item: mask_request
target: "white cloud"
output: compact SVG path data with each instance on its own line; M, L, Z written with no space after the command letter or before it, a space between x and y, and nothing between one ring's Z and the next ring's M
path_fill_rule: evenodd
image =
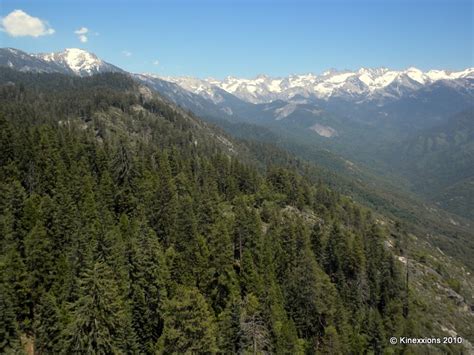
M17 9L8 14L7 16L0 19L1 23L1 28L9 35L13 37L29 36L36 37L54 34L55 30L49 26L47 22L36 17L31 16L25 12Z
M154 65L158 66L160 64L159 60L155 60L151 63Z
M77 35L78 35L78 39L83 43L86 43L88 40L87 34L89 33L89 29L85 27L82 27L77 30L73 32Z
M132 55L132 53L126 50L122 51L122 54L127 57L133 56Z
M80 35L87 34L89 32L88 28L84 27L81 27L81 28L73 32L76 34Z

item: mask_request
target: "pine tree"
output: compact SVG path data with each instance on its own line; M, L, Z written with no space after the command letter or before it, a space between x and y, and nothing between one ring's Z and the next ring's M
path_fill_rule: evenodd
M107 354L125 352L136 347L126 306L119 291L111 270L105 263L97 260L94 265L83 272L79 281L80 294L77 301L70 307L71 320L64 332L65 348L69 352Z
M325 354L339 354L343 353L339 338L338 332L334 326L329 326L325 328L324 335L321 341L320 349L318 353Z
M212 307L215 311L218 314L227 308L229 300L233 300L240 292L237 277L234 268L234 263L233 246L229 230L231 225L230 221L226 218L220 217L210 228L209 234L206 235L207 244L209 252L209 272L212 272L208 286L204 293L212 300Z
M323 265L325 261L323 258L325 253L324 252L325 242L326 242L324 234L324 230L322 224L323 223L319 221L314 224L312 228L310 237L312 250L315 255L317 260L320 265Z
M179 285L173 298L165 302L164 309L164 330L159 342L160 352L165 354L172 353L213 353L217 352L215 322L206 301L200 292L195 288L187 288Z
M234 241L234 257L239 260L241 269L246 267L244 259L244 252L247 251L252 257L253 262L258 263L259 256L262 246L262 229L260 217L256 211L252 208L250 208L244 198L238 198L234 206L235 212Z
M294 321L300 336L306 339L312 344L311 347L315 348L323 335L325 326L334 324L337 317L338 299L337 292L327 276L320 268L317 264L311 251L306 249L299 255L295 269L288 275L286 297L290 314Z
M49 290L54 280L55 275L53 274L55 268L54 251L54 246L51 237L44 226L40 223L38 223L25 238L25 262L28 272L30 288L33 290L32 295L32 300L34 304L38 303L43 293Z
M366 325L367 336L369 341L370 346L375 354L379 354L382 353L386 343L383 321L381 316L377 309L370 309L367 314Z
M12 301L11 300L11 293L8 291L6 286L0 281L0 353L5 354L15 353L19 353L20 347L20 340L18 326L16 320Z
M163 303L167 294L167 287L169 283L169 276L161 246L158 241L154 232L149 228L143 225L139 225L138 235L136 240L132 240L130 244L130 279L129 298L131 305L133 327L137 336L140 352L148 353L152 353L155 345L163 330L163 317L162 313Z
M220 351L224 353L241 353L243 344L243 333L241 327L241 309L242 303L239 297L229 298L227 306L219 315L218 322L218 338L217 340Z
M60 311L54 296L49 293L45 293L42 298L39 305L35 308L34 336L35 340L35 351L41 354L60 353L62 344L61 343L61 332L63 328L63 325L61 321Z
M165 246L169 246L171 242L176 239L177 214L178 206L176 187L174 183L167 154L161 154L159 161L158 181L155 187L154 195L151 198L149 209L149 217L152 227Z

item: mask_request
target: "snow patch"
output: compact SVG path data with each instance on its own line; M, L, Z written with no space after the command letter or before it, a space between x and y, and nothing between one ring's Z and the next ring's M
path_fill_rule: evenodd
M275 110L275 118L276 120L280 120L285 118L287 117L295 111L297 107L297 104L291 103L288 104Z
M85 74L90 75L100 71L100 69L106 66L110 66L105 63L94 54L81 49L75 48L68 48L61 52L45 54L39 54L35 55L36 57L44 60L48 62L53 62L61 64L67 67L75 73L80 75Z
M338 132L333 128L329 126L325 126L320 124L315 124L309 128L311 130L315 132L319 135L328 138L330 138L338 135Z

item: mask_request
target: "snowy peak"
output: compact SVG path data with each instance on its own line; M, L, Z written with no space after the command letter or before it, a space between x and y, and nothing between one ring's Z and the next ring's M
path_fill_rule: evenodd
M140 79L162 80L176 85L170 87L182 89L187 93L196 95L215 104L219 104L236 98L254 104L267 103L277 100L296 103L302 101L338 99L355 102L376 101L382 103L388 100L396 100L424 87L438 82L442 85L461 88L474 88L474 68L468 68L461 71L435 70L423 71L414 67L399 71L386 68L361 68L355 71L330 69L320 74L311 73L290 75L285 77L273 77L263 74L251 79L229 76L221 80L213 78L204 79L189 77L163 77L150 74L141 74ZM29 54L13 48L0 48L0 66L6 66L16 70L51 73L56 72L84 76L107 72L125 72L121 69L99 58L94 54L79 48L69 48L60 52L36 54Z
M201 79L185 77L168 77L162 79L173 82L194 93L209 98L215 97L217 89L223 90L243 100L253 103L265 103L277 100L291 101L295 97L322 99L338 98L362 101L373 100L395 99L440 80L474 79L474 67L458 72L452 72L444 70L432 70L425 72L413 66L404 70L398 71L385 68L361 68L356 71L339 71L332 69L324 72L320 75L311 74L291 75L287 77L270 77L263 74L251 79L228 77L222 80L212 79Z
M122 72L122 70L100 59L94 54L78 48L68 48L61 52L36 54L34 56L47 62L58 64L73 72L75 75L86 76L104 72Z
M77 74L86 73L91 73L97 71L103 65L103 61L99 59L96 55L88 52L84 50L76 48L69 48L61 52L46 54L38 54L37 57L49 62L53 62L60 63L66 66L70 69Z
M94 54L78 48L69 48L60 52L33 54L29 54L20 50L9 48L0 48L0 66L7 66L15 70L37 72L70 74L82 76L89 76L95 74L107 72L124 72L123 70L111 64L106 62L99 58Z

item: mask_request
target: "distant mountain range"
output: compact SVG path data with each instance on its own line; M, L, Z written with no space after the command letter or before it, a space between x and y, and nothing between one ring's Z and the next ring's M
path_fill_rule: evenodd
M292 75L285 77L272 77L261 75L251 79L238 78L230 76L222 80L210 78L204 79L189 77L172 77L153 74L141 74L137 76L143 80L154 81L158 79L173 83L186 90L216 104L220 104L226 100L226 94L230 94L244 101L256 104L267 103L277 100L299 103L305 103L309 100L328 100L337 98L359 103L367 101L391 101L406 97L421 89L434 85L444 85L460 90L467 87L472 90L474 75L474 68L468 68L464 70L455 72L446 70L430 70L425 72L413 67L400 71L393 70L386 68L378 68L374 69L362 68L357 71L345 71L329 70L319 75L312 74ZM0 53L0 65L7 66L22 71L47 72L61 72L83 76L106 72L124 72L124 70L102 60L94 54L81 49L73 48L66 49L62 52L50 53L31 54L12 48L1 48Z
M399 71L384 68L374 69L362 68L355 72L330 70L321 74L291 75L284 78L274 78L262 75L254 79L228 77L224 80L183 77L166 77L153 74L130 74L136 79L157 91L171 101L205 118L216 118L237 122L243 122L308 131L325 139L338 137L340 141L353 139L353 132L370 130L377 133L377 138L387 139L385 133L394 131L397 137L418 129L430 128L457 113L470 107L474 101L474 67L462 71L432 70L425 72L415 68ZM19 71L54 72L83 76L106 72L126 72L84 50L72 48L56 53L29 54L14 48L2 48L0 52L0 64Z
M303 98L326 99L338 97L350 100L364 101L368 100L397 99L421 88L441 80L448 81L470 78L474 79L474 67L458 72L452 72L444 70L432 70L424 72L416 68L411 68L401 71L397 71L384 68L372 69L362 68L357 71L341 71L333 70L327 71L320 75L311 74L299 75L291 75L287 77L277 78L261 75L253 79L247 79L228 77L223 80L212 79L200 79L188 77L161 77L162 79L176 83L187 90L215 101L219 102L219 88L236 96L243 100L254 103L265 103L277 100L293 101Z
M356 71L344 71L330 70L319 75L309 74L275 78L263 75L250 79L228 77L222 80L185 77L169 77L152 74L141 74L129 73L134 79L146 85L174 103L228 130L236 130L238 124L257 125L269 131L259 135L268 137L275 136L282 137L278 143L286 148L290 146L307 147L306 151L327 150L385 173L389 172L409 179L414 190L428 198L440 201L439 196L449 190L449 201L462 200L456 194L461 188L453 188L462 183L464 196L471 174L469 167L474 161L470 154L465 153L472 143L470 138L463 144L450 144L449 155L431 152L429 160L419 157L410 147L418 151L420 144L415 144L417 137L427 137L426 144L431 144L433 131L440 137L451 134L447 131L458 113L463 112L464 121L473 120L474 86L474 68L468 68L462 71L432 70L424 72L415 68L398 71L385 68L373 69L362 68ZM107 72L127 72L114 65L106 62L89 52L74 48L55 53L31 54L12 48L1 48L0 53L0 65L21 71L55 73L84 76ZM452 164L461 170L450 174L449 182L442 179L443 164L453 156ZM443 204L451 210L472 218L453 202ZM422 169L427 174L413 173L418 160L429 164ZM248 127L241 128L243 138L256 136ZM474 203L471 196L467 201L463 198L463 206ZM421 192L419 179L422 175L425 182ZM401 157L410 164L398 161L397 154Z

